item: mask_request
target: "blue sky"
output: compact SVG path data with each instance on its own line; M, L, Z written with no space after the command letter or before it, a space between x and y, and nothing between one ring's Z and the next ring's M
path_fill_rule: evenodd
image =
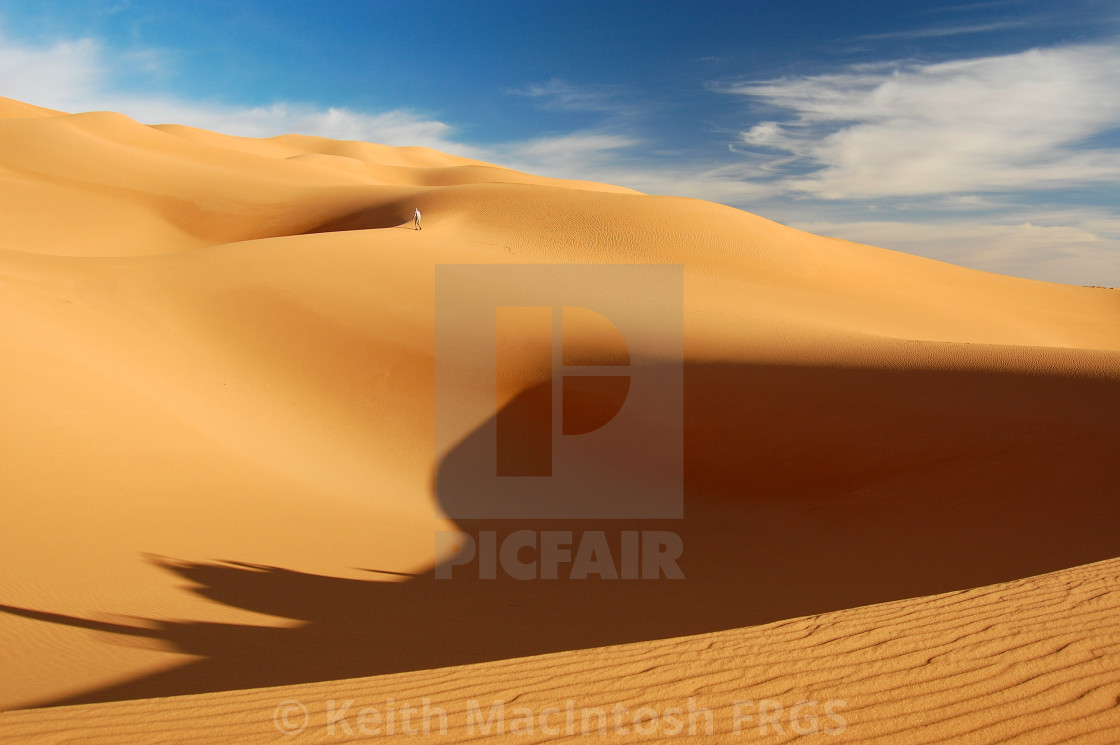
M397 145L420 144L545 175L607 181L654 193L696 197L729 204L812 232L848 238L992 271L1077 284L1120 285L1120 5L1113 0L936 2L781 0L688 4L681 2L228 2L0 1L0 94L65 111L116 110L147 123L176 122L250 137L299 132Z

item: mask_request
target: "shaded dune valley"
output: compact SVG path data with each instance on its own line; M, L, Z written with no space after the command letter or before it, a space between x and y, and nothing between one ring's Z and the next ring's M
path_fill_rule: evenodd
M452 731L413 740L472 741L467 700L664 708L696 699L713 711L711 742L733 736L733 701L844 701L837 742L1112 742L1120 725L1120 290L1060 285L996 275L798 231L731 207L588 182L548 179L429 150L299 136L246 139L171 124L148 126L109 112L66 114L0 98L0 344L4 515L0 529L0 742L336 742L324 726L328 699L439 701ZM561 514L530 499L566 473L597 488L585 514ZM282 701L304 701L310 727L289 740L273 714ZM630 311L615 325L580 309L598 295ZM511 540L532 542L513 554L525 577L494 557ZM789 742L790 719L784 729L750 730L754 742ZM496 497L502 478L524 490ZM574 442L577 466L557 455Z

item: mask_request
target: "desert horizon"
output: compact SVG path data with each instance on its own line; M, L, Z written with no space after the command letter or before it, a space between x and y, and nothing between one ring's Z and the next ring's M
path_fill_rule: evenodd
M172 123L148 125L113 111L68 113L0 97L3 233L0 254L5 519L0 524L0 742L322 742L389 735L446 743L488 738L667 740L692 734L708 741L934 742L1113 742L1120 723L1120 585L1120 290L1022 279L802 231L731 206L583 180L547 178L431 149L301 135L248 138ZM568 515L523 500L565 477L602 492ZM436 708L435 731L412 730L403 707Z

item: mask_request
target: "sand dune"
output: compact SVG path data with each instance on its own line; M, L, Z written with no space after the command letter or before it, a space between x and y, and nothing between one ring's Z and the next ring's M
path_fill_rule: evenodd
M435 670L315 684L0 714L0 742L59 743L79 734L86 743L139 742L324 742L395 734L417 742L471 742L501 735L511 740L577 741L588 736L613 741L676 741L683 736L701 741L787 742L807 736L819 741L854 743L935 742L1114 743L1118 723L1120 622L1119 562L1114 560L1009 583L708 634Z
M552 180L423 149L290 135L260 141L178 126L146 126L111 112L70 115L0 99L0 708L96 704L95 708L5 714L0 722L16 739L37 727L53 742L76 732L75 721L165 720L170 738L199 707L256 707L275 692L213 693L377 676L370 691L533 673L542 702L580 691L573 672L594 663L636 671L630 701L672 701L685 688L778 698L769 692L818 690L815 677L797 670L770 671L814 622L784 619L834 613L825 621L837 642L810 651L839 681L879 659L862 640L900 636L899 663L849 699L853 737L890 739L930 711L944 736L1016 730L1015 672L1036 668L1053 682L1027 692L1038 742L1102 730L1115 656L1069 659L1075 649L1116 643L1107 615L1120 553L1120 291L1023 281L809 234L739 210L586 182ZM433 356L435 268L448 264L681 264L684 270L684 520L612 524L612 542L623 530L673 530L683 537L685 581L526 581L434 578L433 533L602 528L583 522L449 520L477 495L470 464L498 415L494 394L464 384L453 392L492 411L451 448L436 448ZM981 619L1007 619L1023 647L980 632ZM961 649L949 667L922 677L915 659ZM511 382L502 406L542 385L539 370ZM725 643L728 654L696 663L696 644ZM166 704L108 702L194 693ZM593 328L572 341L601 355ZM612 477L637 484L644 474L616 467ZM424 211L423 231L411 230L412 209Z

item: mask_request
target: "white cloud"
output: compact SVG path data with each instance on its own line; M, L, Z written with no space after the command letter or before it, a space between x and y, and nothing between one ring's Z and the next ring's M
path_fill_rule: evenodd
M583 179L588 179L587 170L601 165L605 160L613 158L617 152L630 148L638 144L637 140L627 136L590 131L579 131L562 135L539 138L498 146L496 155L502 158L503 164L522 170L533 170L557 177Z
M405 110L394 110L373 114L335 107L324 108L306 104L283 102L261 107L239 107L169 98L108 96L109 108L148 123L167 123L184 124L214 131L246 137L266 137L290 133L308 134L343 140L358 140L396 146L412 145L429 147L467 157L483 157L486 151L453 140L454 128L443 122L427 118Z
M1120 220L1107 216L1095 216L1072 212L1063 214L1018 215L1018 220L993 224L972 220L949 223L878 221L850 222L795 222L794 227L816 233L906 252L990 272L1069 284L1120 287Z
M659 168L647 165L628 166L624 163L609 163L598 165L587 178L608 183L620 184L650 194L687 197L746 207L751 203L771 195L773 191L769 185L749 179L755 172L752 167L736 164L712 168L701 166L678 165Z
M650 194L691 197L730 204L742 203L772 194L772 187L751 180L750 176L758 174L757 166L739 163L712 168L701 165L652 165L645 157L646 141L626 135L589 130L493 146L488 159L514 169L548 177L598 182L619 185Z
M152 49L118 53L91 39L62 41L40 46L25 44L0 36L0 90L5 96L40 106L71 112L102 110L117 111L147 124L176 123L247 137L266 137L289 133L311 134L338 139L353 139L392 145L420 145L468 157L483 157L488 152L453 140L453 126L404 109L369 114L336 107L325 108L303 103L278 102L268 106L247 107L203 101L193 101L166 95L139 95L118 89L115 74L119 71L135 72L138 66L157 73L161 65L160 55Z
M532 83L523 87L509 90L509 94L537 100L545 107L557 110L572 111L619 112L627 108L617 100L621 90L617 87L599 86L577 86L557 78L553 78L543 83Z
M828 199L843 199L985 191L1010 191L1120 182L1120 149L1114 146L1085 147L1083 141L1115 129L1120 118L1120 48L1109 46L1078 46L935 64L882 64L854 67L837 74L736 85L724 90L749 96L785 111L791 120L763 122L740 134L743 143L793 154L801 171L811 168L807 175L790 175L780 184L786 189Z
M1027 18L1009 21L1003 21L981 24L954 26L938 26L859 36L858 39L865 40L910 39L931 38L1006 30L1025 26L1029 24Z
M7 97L55 109L61 104L82 99L91 88L97 88L108 72L102 47L92 39L61 41L42 47L20 45L0 36L0 91Z

